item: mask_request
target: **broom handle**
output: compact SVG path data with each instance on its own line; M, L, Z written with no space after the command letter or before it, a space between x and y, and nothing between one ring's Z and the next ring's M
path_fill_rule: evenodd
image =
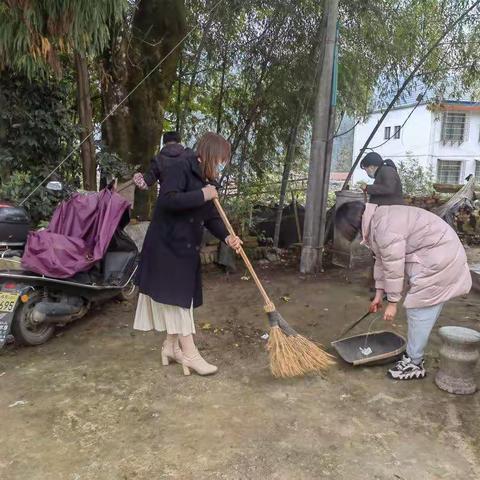
M130 187L134 184L134 179L130 180L125 184L118 190L117 189L116 193L119 193Z
M240 245L239 253L242 258L265 302L265 309L267 312L274 311L275 307L273 303L270 299L264 288L253 267L243 248ZM237 236L229 220L218 199L219 198L214 198L213 201L215 206L219 213L222 220L230 235Z

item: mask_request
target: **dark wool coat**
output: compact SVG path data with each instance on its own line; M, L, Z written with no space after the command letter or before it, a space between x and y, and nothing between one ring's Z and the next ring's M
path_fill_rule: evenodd
M377 170L375 174L375 179L373 185L367 185L367 192L370 196L369 202L380 206L391 205L404 205L404 201L401 180L394 163L388 160L386 160Z
M202 293L200 251L204 226L220 240L224 241L228 233L212 201L205 202L202 189L206 184L202 178L197 157L189 156L176 162L166 170L152 221L146 235L140 259L137 281L140 292L150 297L156 302L188 308L193 304L194 308L202 305Z
M178 161L190 157L197 157L194 151L178 143L172 143L164 146L159 153L152 159L149 170L143 175L146 183L149 187L157 182L162 183L164 178L165 172L171 166Z

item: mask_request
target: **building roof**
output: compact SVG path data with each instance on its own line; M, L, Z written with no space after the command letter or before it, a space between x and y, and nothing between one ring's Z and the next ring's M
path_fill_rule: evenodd
M392 110L411 107L417 104L421 98L420 104L435 103L440 103L443 105L449 105L457 107L470 107L465 109L476 109L480 106L480 102L474 102L465 98L459 99L453 99L453 91L449 99L449 93L444 94L444 98L440 99L434 89L428 88L421 81L417 80L414 84L403 93ZM389 96L377 94L372 113L380 111L386 108L396 93L393 93ZM464 97L468 97L466 93Z
M468 111L480 111L480 102L464 101L446 100L440 101L440 108L443 110Z

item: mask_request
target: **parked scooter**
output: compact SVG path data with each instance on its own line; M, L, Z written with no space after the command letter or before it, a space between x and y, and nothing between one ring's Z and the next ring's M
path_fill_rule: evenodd
M138 258L138 250L135 244L124 231L130 220L129 212L126 210L117 226L115 233L104 256L90 271L80 273L71 278L65 279L53 278L15 269L0 270L0 348L5 344L8 336L13 335L16 343L24 345L41 345L51 338L57 325L67 324L83 317L94 304L118 297L127 300L135 296L136 290L133 280L137 268ZM9 261L19 266L18 258L22 255L30 228L30 217L23 207L0 203L0 257L5 265ZM50 182L47 187L51 192L63 189L61 182Z

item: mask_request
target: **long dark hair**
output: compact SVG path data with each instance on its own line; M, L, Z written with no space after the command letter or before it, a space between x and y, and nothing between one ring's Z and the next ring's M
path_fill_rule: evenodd
M348 202L343 204L336 210L335 217L335 227L348 241L352 242L361 230L362 222L362 218L365 208L365 204L358 201Z

